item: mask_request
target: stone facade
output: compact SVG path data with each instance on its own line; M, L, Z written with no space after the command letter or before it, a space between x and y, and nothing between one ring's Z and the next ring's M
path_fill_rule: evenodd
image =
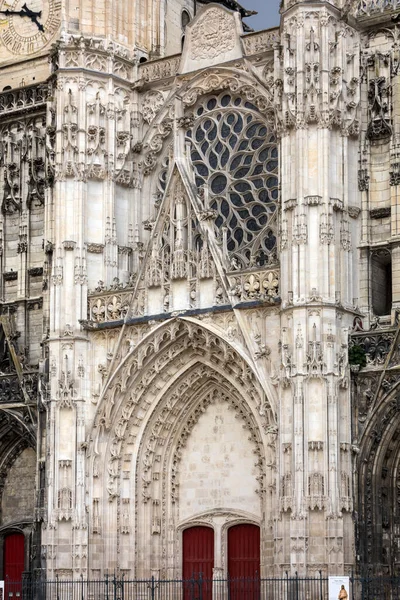
M46 35L36 37L39 20L11 16L0 56L4 88L0 95L0 262L1 266L0 411L0 542L16 530L26 535L26 570L44 569L49 577L97 579L112 571L130 577L180 578L182 571L182 536L187 527L211 526L215 537L214 574L228 574L228 529L240 523L260 526L260 574L344 574L356 569L395 574L400 562L398 523L400 482L398 320L400 305L399 185L400 91L398 3L378 0L282 1L280 29L244 33L241 8L228 2L85 0L75 1L39 0Z

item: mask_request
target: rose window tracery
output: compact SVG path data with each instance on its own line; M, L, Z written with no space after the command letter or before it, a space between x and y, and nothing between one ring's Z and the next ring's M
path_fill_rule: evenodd
M194 126L185 134L191 146L191 159L195 172L196 184L199 189L204 188L205 208L216 212L215 224L218 240L228 255L233 269L274 264L277 260L276 247L276 232L278 192L278 150L275 133L266 124L255 106L246 100L226 94L206 99L196 108Z

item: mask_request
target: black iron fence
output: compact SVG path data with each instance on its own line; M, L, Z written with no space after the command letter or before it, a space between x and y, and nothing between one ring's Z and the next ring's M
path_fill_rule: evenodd
M111 576L101 580L66 580L59 578L52 580L35 579L30 577L25 577L19 582L5 581L4 600L160 600L338 600L329 596L329 580L321 575L320 577L291 577L287 576L280 578L217 579L211 580L200 577L187 580L162 580L154 578L139 580L128 580ZM347 600L400 600L400 577L379 577L369 578L351 577Z

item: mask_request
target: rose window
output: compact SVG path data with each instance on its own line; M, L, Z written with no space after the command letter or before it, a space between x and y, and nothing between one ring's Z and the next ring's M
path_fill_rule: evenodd
M274 132L269 129L255 106L244 100L224 94L220 96L207 99L195 110L195 119L193 127L186 134L191 146L191 160L194 168L197 188L203 188L208 192L204 195L208 204L205 208L214 210L216 215L215 222L217 238L227 254L233 269L267 265L276 263L276 233L278 190L278 149Z

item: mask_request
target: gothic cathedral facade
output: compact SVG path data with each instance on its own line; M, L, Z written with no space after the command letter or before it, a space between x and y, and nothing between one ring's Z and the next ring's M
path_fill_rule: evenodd
M40 569L49 577L98 579L114 571L132 579L144 577L180 578L186 574L184 543L202 535L212 555L201 557L213 576L225 577L234 567L233 535L250 536L261 575L365 572L398 573L400 562L400 60L399 0L281 0L281 27L249 33L241 18L250 14L233 0L17 0L0 5L0 355L0 579Z

